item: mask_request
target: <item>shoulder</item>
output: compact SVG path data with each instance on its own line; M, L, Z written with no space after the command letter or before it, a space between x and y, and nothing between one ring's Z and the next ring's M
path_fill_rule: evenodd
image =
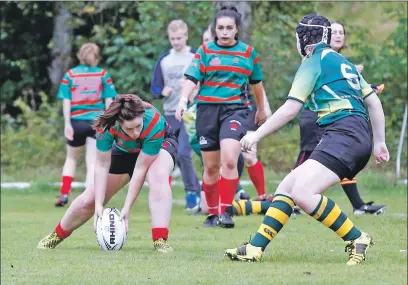
M167 57L170 55L170 52L171 51L167 52L159 57L159 58L157 62L159 64Z

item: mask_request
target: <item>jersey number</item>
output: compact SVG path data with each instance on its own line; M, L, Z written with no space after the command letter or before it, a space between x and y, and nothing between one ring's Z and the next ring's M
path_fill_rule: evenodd
M358 79L358 75L357 75L353 73L348 73L347 71L348 69L352 70L352 67L348 65L343 63L342 65L341 63L341 70L342 74L347 80L347 81L352 88L356 90L361 90L360 84Z

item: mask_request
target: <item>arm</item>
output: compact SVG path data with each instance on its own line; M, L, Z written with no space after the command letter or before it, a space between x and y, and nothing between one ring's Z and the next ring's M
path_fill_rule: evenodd
M163 75L161 67L161 63L162 59L168 54L162 56L157 62L154 70L150 88L150 91L153 97L153 98L158 99L163 98L162 91L163 93L164 86L164 82Z
M264 90L263 86L262 81L258 82L258 83L251 85L258 108L258 109L265 110L265 99Z
M114 97L116 97L117 93L111 77L109 73L105 69L105 74L102 78L102 83L103 87L102 91L101 98L104 99L105 106L105 110L108 109L108 108L112 102Z
M71 100L67 99L63 99L63 111L64 121L65 125L71 125Z
M367 107L371 123L373 135L374 144L377 142L385 142L385 121L384 114L381 102L378 97L375 93L373 93L364 100L365 103Z
M105 110L108 109L113 100L113 98L109 98L105 99Z
M107 184L107 179L111 162L111 150L104 152L97 150L96 154L95 171L94 177L95 181L95 210L103 208L104 203Z
M298 101L289 99L261 126L259 128L255 133L257 133L257 138L259 138L259 141L270 134L275 132L285 125L290 121L295 118L298 113L302 108L303 104Z

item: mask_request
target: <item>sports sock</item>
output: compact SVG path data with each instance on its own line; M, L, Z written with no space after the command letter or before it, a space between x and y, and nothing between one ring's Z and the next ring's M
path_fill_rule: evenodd
M210 185L203 182L202 183L202 188L205 194L206 199L208 207L208 214L218 215L219 211L219 181L218 181L213 184Z
M61 221L56 227L54 231L59 238L64 239L68 237L73 233L71 232L67 231L62 228L61 225Z
M69 195L71 191L71 185L74 179L74 177L68 176L63 176L62 179L62 185L60 189L61 196L62 195Z
M314 211L309 215L311 216L329 228L345 241L355 240L361 236L361 231L355 227L351 221L348 218L341 210L335 202L325 196L321 196L320 202Z
M341 181L341 185L349 200L354 208L357 209L361 208L364 204L364 202L359 194L355 178L351 179L353 180L344 179Z
M239 202L233 201L233 206L235 209L236 215L241 216L249 215L254 214L261 214L265 215L267 211L271 205L272 202L268 201L260 201L242 200L237 201Z
M258 196L265 195L265 184L264 169L262 163L258 160L253 166L247 167L248 170L248 174L255 187L258 194Z
M169 239L168 238L168 234L169 232L168 228L152 228L152 237L153 241L155 241L161 238L165 240Z
M280 194L276 194L270 206L265 215L263 222L259 228L253 239L251 240L250 244L257 247L262 247L263 251L270 242L278 233L286 223L293 211L294 203L291 197Z
M232 205L232 203L234 199L236 189L239 182L239 178L238 177L234 179L228 179L221 176L221 178L219 184L220 192L219 190L220 196L220 206L221 204L220 210L220 214L224 213L227 207Z

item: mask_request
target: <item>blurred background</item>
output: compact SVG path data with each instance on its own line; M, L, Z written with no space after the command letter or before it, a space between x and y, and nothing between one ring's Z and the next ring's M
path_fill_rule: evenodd
M1 2L0 86L1 90L1 169L2 181L58 181L65 156L65 140L63 134L63 120L60 103L55 98L62 75L71 67L77 64L76 52L84 42L93 42L100 46L102 55L101 66L107 68L111 74L118 93L135 93L161 108L161 101L153 100L148 91L153 69L158 57L170 48L166 32L167 24L174 19L183 19L189 26L189 45L196 49L200 44L202 33L212 21L215 11L227 2L98 2L94 1L72 2ZM385 90L380 96L386 116L387 140L391 155L391 162L378 169L371 161L368 167L373 171L380 171L395 181L407 178L407 153L406 130L402 132L404 145L401 151L400 178L396 174L396 160L407 99L407 2L243 2L234 3L244 16L242 37L256 48L260 56L265 78L264 83L272 110L284 102L301 59L296 50L295 25L307 13L318 13L345 25L348 48L343 53L352 63L365 65L363 74L368 83L385 85ZM299 128L296 119L292 123L262 143L260 154L263 163L269 170L277 173L288 172L296 160L299 149Z

